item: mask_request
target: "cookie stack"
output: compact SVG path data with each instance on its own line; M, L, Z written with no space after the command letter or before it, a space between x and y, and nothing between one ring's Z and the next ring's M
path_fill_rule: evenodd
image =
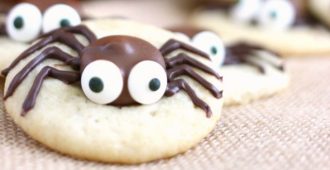
M213 1L211 6L202 3L198 10L194 10L188 22L163 28L125 18L112 17L85 19L77 1L40 3L35 1L14 4L1 22L5 29L0 39L0 67L5 82L3 92L5 110L11 116L15 123L34 139L54 150L77 158L114 163L140 163L170 157L186 151L195 146L212 131L221 116L222 106L244 104L265 97L271 96L287 88L289 84L289 74L283 58L293 56L326 55L330 54L330 35L325 26L317 18L327 20L323 8L316 1L294 0L243 0L239 1Z

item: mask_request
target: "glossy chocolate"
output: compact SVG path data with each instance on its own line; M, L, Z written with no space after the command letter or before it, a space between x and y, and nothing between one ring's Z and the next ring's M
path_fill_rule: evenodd
M51 43L60 42L69 46L78 52L79 57L74 57L64 52L60 49L56 47L48 47L26 65L21 71L16 74L10 83L4 98L6 99L11 96L26 77L35 67L47 59L53 59L61 61L72 67L73 71L63 71L47 66L38 74L23 104L23 116L35 105L36 99L41 88L43 82L47 77L51 77L67 83L74 83L80 81L82 73L88 64L97 60L107 60L112 62L118 66L121 70L122 75L124 79L124 85L123 90L119 97L113 102L108 104L120 106L125 106L137 104L132 98L129 93L127 85L128 75L133 66L142 61L149 60L159 63L167 73L168 82L168 86L165 93L166 96L171 96L182 90L186 92L196 106L204 110L209 118L212 113L211 109L203 100L198 97L192 88L185 80L179 77L184 75L188 76L195 80L212 93L217 98L222 98L222 91L217 89L214 85L209 82L192 69L195 68L210 74L221 80L221 77L214 70L183 53L181 53L169 59L164 57L179 49L185 50L205 58L209 59L207 55L199 50L181 42L174 40L170 40L163 45L160 50L156 49L153 45L141 39L128 36L110 36L97 40L92 32L86 26L76 26L57 30L43 36L42 39L24 52L3 72L5 75L12 69L22 60ZM91 42L86 48L77 40L74 34L79 34L83 35Z
M138 63L145 60L149 60L154 61L162 65L164 69L166 68L164 59L158 49L153 46L149 43L143 40L137 38L126 36L110 36L98 40L91 44L83 50L83 54L81 58L80 70L83 71L87 65L94 61L99 60L107 60L112 62L117 65L120 69L123 77L124 83L123 91L119 97L111 104L121 106L137 104L131 96L128 89L127 83L129 74L132 68Z
M6 35L6 30L5 23L0 23L0 35Z

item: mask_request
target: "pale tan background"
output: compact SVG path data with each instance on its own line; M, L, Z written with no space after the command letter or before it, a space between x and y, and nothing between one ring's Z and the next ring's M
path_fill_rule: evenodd
M329 170L330 164L330 58L316 58L289 59L288 63L292 76L292 86L284 92L274 97L258 101L248 105L225 108L222 117L214 131L196 147L183 154L170 159L132 166L106 164L77 160L50 150L30 138L16 126L8 116L1 110L0 115L0 170L31 169L52 169L56 170L97 169L219 169L233 170L238 169L264 170L271 169L278 170L285 169L308 170Z

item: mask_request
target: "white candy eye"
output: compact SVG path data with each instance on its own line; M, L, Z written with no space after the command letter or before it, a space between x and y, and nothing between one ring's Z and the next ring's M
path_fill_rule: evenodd
M257 19L258 20L258 24L263 28L271 29L276 30L282 30L286 29L291 26L294 22L295 18L295 11L293 5L287 0L269 0L264 3L264 4L261 9Z
M238 0L237 4L231 9L230 14L233 19L238 22L243 23L248 23L257 15L259 10L262 3L262 0Z
M206 53L210 56L212 61L216 66L220 66L223 64L225 57L225 48L224 44L217 34L211 32L205 31L206 32L202 32L195 35L192 40L193 46L201 50Z
M42 15L39 9L35 6L31 4L27 3L22 3L17 5L10 11L6 21L6 30L10 37L11 38L17 41L26 42L28 42L33 40L38 37L39 33L40 34L42 22Z
M43 32L46 33L62 27L73 26L79 25L81 23L81 19L77 11L73 8L67 5L61 4L57 4L47 9L44 14L43 25Z
M128 89L132 98L137 102L141 104L151 104L156 102L161 99L165 92L167 85L167 76L164 68L159 64L153 61L144 61L140 62L133 67L128 78Z
M118 98L122 91L123 87L123 78L120 69L113 63L109 61L103 60L97 60L87 65L82 74L81 81L81 85L85 95L92 101L99 104L108 104L114 101Z

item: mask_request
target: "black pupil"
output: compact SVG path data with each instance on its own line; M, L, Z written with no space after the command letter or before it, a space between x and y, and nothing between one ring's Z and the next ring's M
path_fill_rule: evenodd
M272 11L270 14L270 16L273 20L274 19L278 16L277 15L276 11Z
M211 46L211 54L213 55L217 55L218 51L218 49L217 48L213 46L212 48Z
M97 77L92 77L94 78L90 79L89 83L89 87L93 92L98 93L102 91L104 87L104 85L101 79Z
M156 78L152 79L149 83L149 89L152 91L156 91L160 88L161 84L159 79Z
M20 29L23 28L24 24L24 21L22 17L20 16L19 16L15 18L14 22L14 26L16 29Z
M70 21L66 19L62 19L60 22L60 26L63 27L67 27L71 26Z

